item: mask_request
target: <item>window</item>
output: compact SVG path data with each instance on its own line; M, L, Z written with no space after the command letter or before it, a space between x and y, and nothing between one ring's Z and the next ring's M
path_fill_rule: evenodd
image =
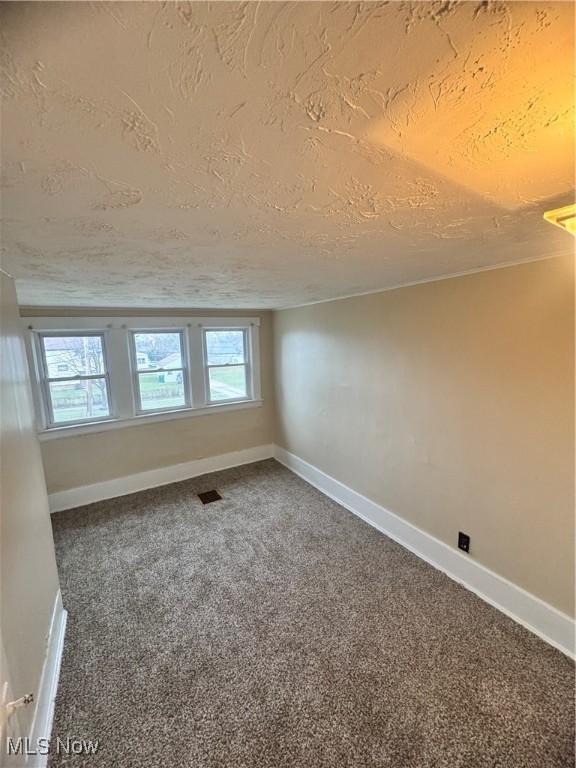
M257 407L261 404L259 344L260 318L234 317L102 317L36 317L25 320L30 332L27 337L31 370L36 373L36 384L33 391L42 440L64 433L73 434L93 429L106 430L148 420L177 418L229 409Z
M104 336L99 333L71 335L41 334L39 338L47 416L47 420L50 425L70 424L109 418L111 414L110 409L109 384L106 363Z
M217 402L242 399L248 398L246 340L246 331L235 329L206 329L204 333L205 364L209 402Z
M185 356L182 331L165 331L151 332L140 331L131 333L136 364L135 378L140 412L176 409L188 406L189 402Z

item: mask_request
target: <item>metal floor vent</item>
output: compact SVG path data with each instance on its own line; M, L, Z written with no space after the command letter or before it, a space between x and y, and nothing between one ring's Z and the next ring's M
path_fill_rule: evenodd
M217 490L209 490L209 491L198 493L198 497L203 504L208 504L219 500L222 498Z

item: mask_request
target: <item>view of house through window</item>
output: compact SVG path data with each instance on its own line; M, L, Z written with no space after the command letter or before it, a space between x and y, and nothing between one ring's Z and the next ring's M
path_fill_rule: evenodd
M133 324L82 319L84 328L72 327L63 331L60 322L46 318L42 329L33 329L29 337L37 363L38 387L35 394L39 412L39 422L46 431L55 427L78 425L84 428L91 422L110 420L121 422L155 414L167 418L172 411L193 411L215 405L244 407L248 401L261 402L258 353L258 323L253 321L223 324L227 319L215 318L212 326L204 325L199 317L195 323L181 317L173 324L145 325L146 319Z
M60 336L56 335L45 335L41 336L43 361L46 374L47 401L50 411L50 421L55 424L105 418L110 417L110 412L103 339L101 334Z
M182 407L188 405L182 337L182 332L178 331L168 332L133 332L133 338L140 406L140 411L155 411Z
M222 330L205 330L206 367L208 372L209 394L211 402L247 398L246 344L246 335L244 330L236 330L222 329Z

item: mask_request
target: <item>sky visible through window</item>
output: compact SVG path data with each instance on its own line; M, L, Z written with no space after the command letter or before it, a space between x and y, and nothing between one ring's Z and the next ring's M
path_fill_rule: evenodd
M209 330L205 332L207 362L209 367L209 377L210 401L219 401L245 398L247 394L245 356L245 333L240 330Z
M58 424L73 421L104 418L110 415L110 411L106 381L103 375L106 371L101 336L88 336L46 336L42 338L45 363L47 371L49 393L54 423ZM82 376L97 376L98 378L70 380Z
M42 349L46 378L45 389L51 423L57 425L69 423L105 419L112 416L104 343L106 339L103 332L88 332L76 334L41 334L39 338ZM184 330L167 330L128 332L132 350L131 358L134 374L132 381L137 412L148 413L191 407L191 397L186 349L189 342ZM249 398L247 333L245 329L216 328L203 330L204 350L191 353L196 366L205 365L206 403L230 402ZM128 359L126 369L128 375Z
M146 411L155 411L173 408L181 408L187 404L182 356L182 337L180 332L157 332L151 333L139 332L134 334L134 343L135 347L141 410Z

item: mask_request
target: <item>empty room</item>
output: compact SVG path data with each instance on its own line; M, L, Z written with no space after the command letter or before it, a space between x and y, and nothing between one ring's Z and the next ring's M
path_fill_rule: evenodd
M46 2L0 2L1 183L0 442L0 768L575 768L575 752L575 3L485 0L424 2Z

